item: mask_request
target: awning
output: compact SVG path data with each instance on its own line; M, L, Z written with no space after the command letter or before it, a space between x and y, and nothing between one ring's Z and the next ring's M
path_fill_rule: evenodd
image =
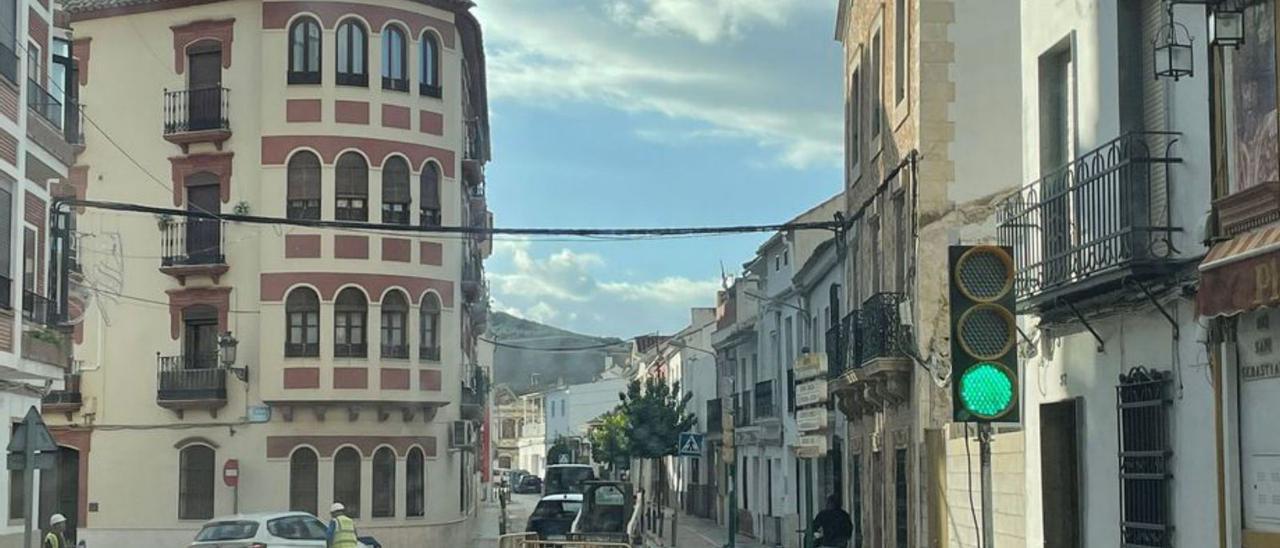
M1215 244L1200 265L1201 279L1197 300L1198 313L1202 316L1222 316L1231 315L1265 306L1280 305L1280 225L1269 225L1237 236L1231 240Z

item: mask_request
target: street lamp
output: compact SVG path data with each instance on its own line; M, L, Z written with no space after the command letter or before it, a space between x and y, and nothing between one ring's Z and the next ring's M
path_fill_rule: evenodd
M1221 0L1210 9L1209 20L1210 43L1216 46L1237 48L1244 43L1244 10L1241 0Z
M233 367L236 361L238 341L229 331L219 334L218 341L218 345L220 352L220 360L222 365L233 373L241 382L248 382L248 366L240 367Z
M1188 28L1184 25L1175 21L1173 11L1173 2L1167 5L1168 23L1159 30L1153 40L1154 58L1154 74L1156 78L1172 78L1176 81L1185 76L1190 78L1194 74L1193 41Z

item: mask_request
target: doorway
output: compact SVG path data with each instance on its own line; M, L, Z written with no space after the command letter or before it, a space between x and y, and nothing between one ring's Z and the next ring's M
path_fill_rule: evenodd
M187 107L189 130L194 131L222 128L221 75L222 54L220 42L205 40L192 45L187 49L189 73Z
M1078 483L1079 455L1077 418L1079 410L1077 398L1058 402L1042 404L1040 409L1041 471L1053 470L1053 473L1042 473L1042 516L1045 548L1074 548L1080 546L1079 517L1079 487Z
M194 305L183 310L183 329L184 369L206 369L216 367L218 358L218 331L217 312L213 307L206 305Z
M79 475L80 453L77 449L66 446L59 446L56 455L56 466L54 470L41 471L40 484L40 524L46 524L54 513L61 513L67 519L65 534L69 542L75 543L77 538L79 499Z
M220 224L217 220L190 216L187 221L187 228L185 239L187 260L189 264L217 264L222 263ZM198 173L188 178L186 183L187 191L187 210L194 212L219 213L220 209L220 187L218 177L209 173Z

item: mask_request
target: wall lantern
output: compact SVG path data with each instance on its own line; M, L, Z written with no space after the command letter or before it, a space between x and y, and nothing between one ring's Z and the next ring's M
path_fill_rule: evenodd
M238 341L229 330L219 335L217 343L220 351L220 360L222 365L233 373L237 378L243 382L247 382L248 376L248 366L238 368L234 367L236 361Z
M1244 43L1244 9L1242 0L1221 0L1209 9L1209 23L1210 43L1216 46L1237 48Z
M1153 40L1154 60L1154 75L1157 79L1162 78L1172 78L1176 81L1183 77L1191 77L1194 73L1193 48L1193 41L1188 28L1184 25L1175 21L1173 15L1173 1L1167 4L1168 23L1157 32Z

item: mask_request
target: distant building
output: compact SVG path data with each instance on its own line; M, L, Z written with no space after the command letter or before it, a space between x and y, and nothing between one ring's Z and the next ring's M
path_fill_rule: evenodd
M546 417L544 408L545 398L544 394L539 392L520 395L521 421L517 452L517 467L538 476L543 476L547 452L546 425Z
M500 384L493 388L491 396L493 413L492 417L494 460L495 469L508 470L519 467L519 444L521 436L521 426L523 422L523 400L519 397L505 384Z

